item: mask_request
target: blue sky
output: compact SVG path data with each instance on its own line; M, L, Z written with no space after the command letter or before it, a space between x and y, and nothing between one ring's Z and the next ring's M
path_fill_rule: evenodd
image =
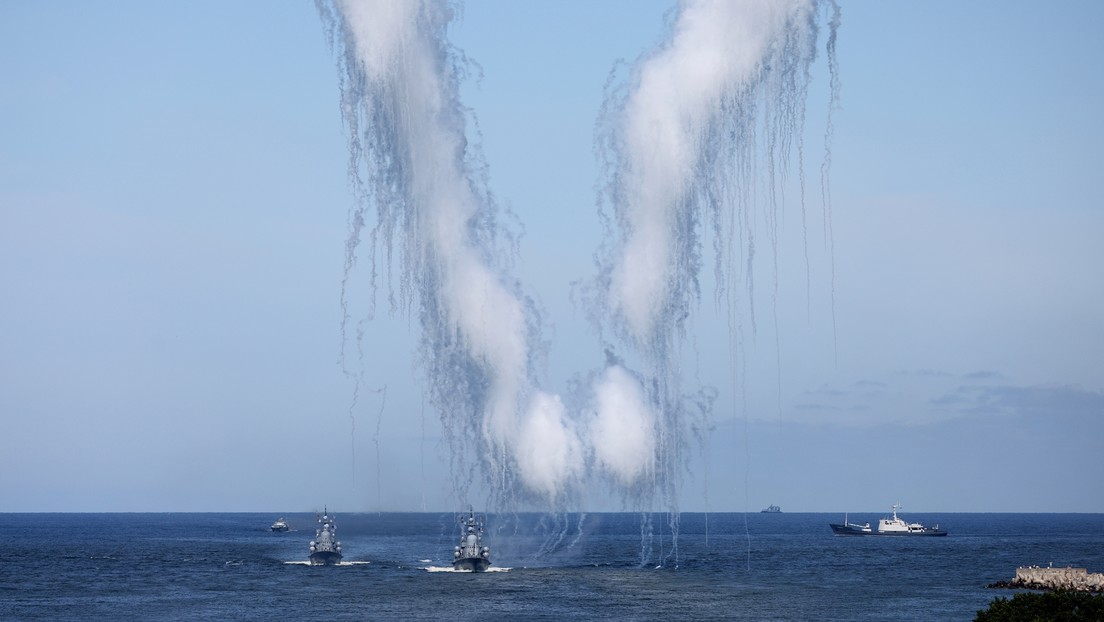
M369 391L351 408L353 385L340 369L340 284L350 196L335 63L313 3L46 3L0 5L0 339L0 511L311 510L323 504L355 510L455 509L441 472L448 468L437 415L427 406L414 358L418 328L384 305L368 324L363 369ZM1104 109L1104 7L1095 2L1067 2L1042 9L1026 2L843 2L839 46L842 92L832 147L832 243L828 252L819 195L808 201L808 274L797 204L787 203L777 273L762 261L756 271L755 328L733 360L708 282L685 349L688 375L719 390L713 438L692 463L681 497L684 510L743 511L776 503L789 511L872 511L898 501L913 511L1103 511L1098 458L1104 448L1104 211L1098 192ZM617 61L630 62L660 40L669 2L533 3L471 1L451 30L449 38L482 68L462 93L477 117L492 189L523 231L515 272L546 311L550 349L545 381L554 388L601 362L602 351L570 297L572 281L593 277L593 254L602 239L595 204L594 129L606 79ZM821 57L807 101L806 171L818 179L828 76Z

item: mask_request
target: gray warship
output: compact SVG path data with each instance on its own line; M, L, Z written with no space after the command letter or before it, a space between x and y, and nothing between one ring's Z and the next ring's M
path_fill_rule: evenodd
M336 540L336 526L333 518L328 515L328 510L324 508L324 512L317 519L319 524L315 539L310 542L310 564L318 566L325 565L336 565L342 560L341 543Z
M454 558L453 569L458 570L465 570L473 572L483 572L490 566L489 553L489 548L482 545L483 524L477 522L474 516L474 511L470 509L469 516L466 520L461 516L462 534L460 544L454 548Z

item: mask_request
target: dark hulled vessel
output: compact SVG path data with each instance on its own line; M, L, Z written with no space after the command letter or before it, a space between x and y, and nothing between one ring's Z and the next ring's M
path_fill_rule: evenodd
M459 546L455 547L453 569L458 570L465 570L475 572L483 572L490 566L489 555L489 548L482 545L483 525L476 521L473 510L470 510L468 520L460 519L463 529Z
M336 565L342 560L341 545L336 539L336 526L333 518L328 515L328 511L325 508L323 513L318 516L319 527L316 532L315 540L310 542L310 565Z
M829 523L835 535L872 535L873 532L869 522L861 524L853 523L849 522L845 513L845 521L841 524Z

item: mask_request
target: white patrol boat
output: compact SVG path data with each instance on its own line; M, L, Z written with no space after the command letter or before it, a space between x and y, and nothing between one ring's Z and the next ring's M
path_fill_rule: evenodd
M946 536L948 531L941 529L938 524L933 527L927 527L920 523L914 522L908 522L898 516L897 511L901 506L895 503L892 507L892 516L880 519L876 527L872 529L869 523L857 524L848 522L846 516L843 524L829 523L835 535L855 535L900 536Z

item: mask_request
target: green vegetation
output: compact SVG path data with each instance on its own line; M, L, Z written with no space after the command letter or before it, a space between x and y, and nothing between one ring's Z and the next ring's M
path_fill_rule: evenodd
M1011 600L1000 596L992 601L987 610L979 610L974 622L1104 622L1104 595L1095 595L1083 592L1058 591L1038 593L1018 593Z

